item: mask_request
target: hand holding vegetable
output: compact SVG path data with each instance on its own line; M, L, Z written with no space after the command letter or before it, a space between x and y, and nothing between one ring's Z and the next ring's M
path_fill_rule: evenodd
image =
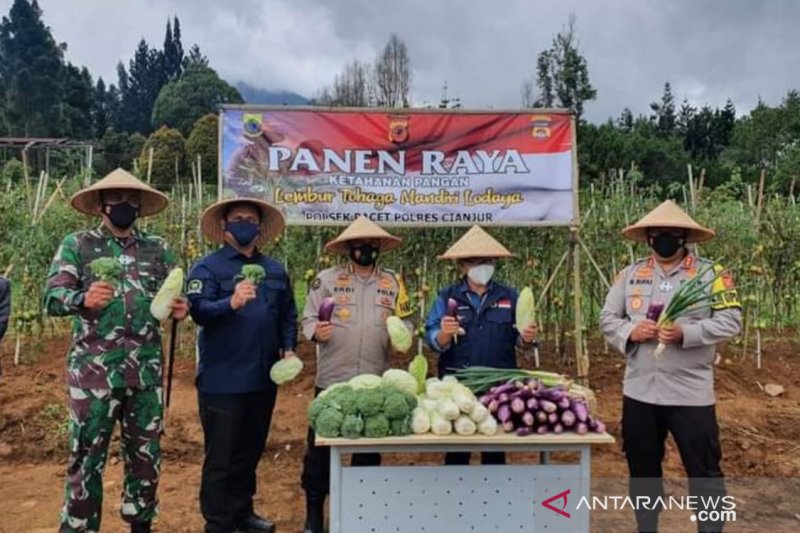
M447 315L441 318L440 326L439 341L445 341L439 343L444 345L449 344L452 338L458 334L460 326L459 325L458 319L452 316Z
M251 281L246 279L238 283L235 288L234 293L231 298L231 308L235 310L241 309L243 307L249 302L256 298L256 285Z
M524 343L528 344L532 344L536 339L538 335L538 327L534 324L532 324L521 330L520 335Z
M658 329L658 339L660 343L667 344L672 344L681 343L683 338L683 332L681 327L678 323L674 323L669 326L663 326Z
M179 297L174 299L170 305L171 315L174 320L180 321L184 320L187 316L189 311L189 306L187 300L183 298Z
M97 310L102 309L107 306L113 297L114 292L114 288L110 283L102 281L93 282L85 294L83 304L86 309L91 310Z
M322 322L317 322L314 335L314 339L318 342L323 343L328 342L332 336L333 330L333 325L328 321Z
M630 338L631 341L637 343L643 343L657 338L659 330L655 321L646 319L637 324L631 333Z

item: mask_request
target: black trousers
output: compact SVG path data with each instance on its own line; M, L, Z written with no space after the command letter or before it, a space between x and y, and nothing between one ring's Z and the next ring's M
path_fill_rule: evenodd
M630 471L630 497L635 500L635 496L646 496L652 499L663 497L662 467L667 433L671 433L677 445L689 482L689 491L692 496L698 496L698 500L720 498L726 495L724 480L720 465L722 455L714 406L661 406L641 402L624 396L622 427L623 445ZM659 510L641 510L635 512L639 532L657 532ZM703 533L722 532L723 522L702 521L697 520L698 531ZM710 510L701 502L697 510ZM723 510L718 505L715 510Z
M329 492L330 484L330 447L315 445L315 433L309 426L307 437L307 445L303 463L303 471L301 477L301 486L307 494L307 498L311 500L323 501ZM351 466L378 466L382 463L380 454L374 453L353 454L351 461ZM315 396L323 390L316 387Z
M236 524L253 512L253 497L256 491L256 469L266 444L277 392L277 387L263 391L240 394L198 394L201 424L204 434L204 449L205 453L202 473L200 497L201 510L205 520L207 533L232 533L236 528Z

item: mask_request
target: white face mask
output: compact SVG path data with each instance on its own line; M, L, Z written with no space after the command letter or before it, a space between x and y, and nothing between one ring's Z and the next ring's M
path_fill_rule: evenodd
M468 278L474 283L480 286L486 286L493 276L495 268L493 264L482 264L470 268L467 274Z

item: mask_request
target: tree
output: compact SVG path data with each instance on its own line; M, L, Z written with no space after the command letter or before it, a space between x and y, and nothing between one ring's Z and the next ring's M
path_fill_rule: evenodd
M660 102L651 102L650 107L654 114L651 118L657 126L658 133L662 136L670 136L675 130L676 124L675 101L671 91L670 83L666 82L664 86L664 91Z
M66 45L58 45L42 19L42 11L35 0L14 0L8 16L4 16L0 25L0 104L3 109L3 129L6 134L25 136L59 136L62 123L60 119L61 85L64 72L63 53Z
M537 58L537 79L536 84L539 90L539 95L534 104L538 107L552 107L556 104L573 112L579 119L582 115L585 102L594 99L598 93L590 83L587 64L585 58L579 53L575 26L576 20L574 15L570 15L567 26L554 38L550 49L542 51Z
M205 55L201 53L199 46L195 43L191 48L189 52L188 56L183 59L183 69L187 71L190 67L194 66L209 67L209 61Z
M374 68L374 87L376 104L380 107L408 107L410 103L411 65L406 45L396 34L392 33L387 44L376 60Z
M202 117L196 121L186 142L186 154L190 163L195 163L199 155L201 162L202 175L212 181L216 181L218 169L217 163L218 155L218 114L211 113Z
M180 77L183 69L183 51L182 44L180 40L180 25L179 20L176 16L174 19L174 32L169 19L167 23L163 51L165 75L168 81L174 81Z
M117 168L132 169L134 159L138 158L147 139L138 133L131 134L116 131L112 128L107 128L100 138L102 150L95 158L95 169L99 175L105 174Z
M322 89L313 102L316 105L335 107L364 107L369 105L369 66L361 63L357 59L347 64L342 72L336 76L332 85Z
M141 151L139 158L139 168L143 176L146 176L148 165L150 148L154 149L153 154L151 174L151 183L165 189L169 189L184 171L185 143L184 139L179 130L163 126L149 136Z
M235 103L244 103L239 91L220 78L213 68L198 66L189 66L179 80L167 84L160 93L153 108L152 119L153 128L165 125L179 129L183 133L188 135L196 121L204 115L215 111L220 104Z
M63 72L63 78L61 84L61 100L58 107L59 111L59 128L61 135L79 139L88 139L94 137L94 133L92 113L94 108L94 89L91 76L87 68L80 69L72 64L67 64Z
M630 108L626 107L621 113L617 121L617 124L620 129L625 132L629 132L633 129L634 123L634 118L632 112Z
M111 116L110 93L107 89L103 78L99 77L94 89L91 115L92 119L93 128L97 136L102 136L111 124Z

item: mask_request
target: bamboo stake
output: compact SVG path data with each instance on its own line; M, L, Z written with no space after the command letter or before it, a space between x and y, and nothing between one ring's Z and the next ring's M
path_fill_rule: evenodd
M696 205L694 180L693 177L693 170L691 164L687 164L688 178L689 187L690 205L691 211L694 212Z
M756 211L756 225L759 223L763 206L765 177L766 177L766 170L762 169L760 176L759 184L758 197Z
M21 349L21 338L19 333L17 331L16 340L15 350L14 361L14 366L18 366L19 364L20 355Z
M706 173L706 169L702 167L697 190L697 201L699 202L701 199L701 195L704 188L704 185Z
M147 180L147 184L151 184L152 164L153 160L153 156L154 150L152 146L149 148L148 155Z

